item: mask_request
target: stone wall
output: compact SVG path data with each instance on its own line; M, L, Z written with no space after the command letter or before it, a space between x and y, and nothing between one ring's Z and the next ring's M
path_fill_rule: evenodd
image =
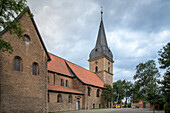
M90 87L90 96L88 96L88 91L87 89L85 93L86 97L87 97L85 101L86 101L86 107L87 109L94 108L98 108L103 107L102 104L102 97L101 99L102 95L101 97L102 91L102 89L100 88L98 88L90 86L86 86L86 88ZM99 89L99 97L97 97L97 89Z
M31 42L27 43L21 39L17 39L19 38L15 35L11 35L7 32L2 35L3 39L10 42L14 50L12 54L10 54L7 52L0 52L0 57L1 61L0 70L1 74L0 79L1 92L0 107L0 112L3 113L17 112L18 113L43 113L47 112L47 101L46 103L47 97L46 98L47 92L47 56L45 51L41 43L36 31L28 14L24 15L20 18L20 19L22 26L25 30L24 34L26 34L30 37L30 41ZM15 71L14 68L14 60L15 56L19 56L21 59L21 71ZM33 75L32 72L32 66L34 62L38 63L39 75Z
M64 111L72 110L76 110L76 105L77 99L80 103L80 111L82 108L82 97L81 95L71 94L61 93L53 92L49 92L49 100L48 104L49 112ZM58 104L57 100L57 96L59 93L62 97L62 102L59 102ZM72 98L70 104L68 101L68 97L71 95Z
M57 74L57 73L48 72L48 76L49 76L48 80L50 84L61 85L61 78L63 80L64 84L65 87L66 85L66 80L67 82L67 87L69 87L73 88L73 79L72 81L73 78L66 76Z
M103 57L98 57L100 58L96 58L89 61L89 67L90 71L95 72L96 65L98 67L98 71L96 72L99 77L103 80L105 84L110 84L112 87L113 83L113 62L108 59L109 58Z

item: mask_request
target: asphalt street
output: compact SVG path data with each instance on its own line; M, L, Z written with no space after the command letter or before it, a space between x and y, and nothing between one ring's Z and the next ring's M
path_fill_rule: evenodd
M62 112L60 113L153 113L153 111L149 109L139 109L137 108L133 109L129 108L123 108L117 109L113 108L111 109L99 109L85 110L74 111ZM164 111L155 111L155 113L164 113Z

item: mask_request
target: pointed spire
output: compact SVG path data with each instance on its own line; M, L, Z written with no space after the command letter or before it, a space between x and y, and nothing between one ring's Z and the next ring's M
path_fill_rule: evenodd
M113 59L113 57L112 53L109 48L107 42L105 32L103 21L103 11L101 6L101 19L98 33L97 40L96 44L94 48L91 52L90 55L90 59L96 58L102 56L106 56L110 58L111 59Z
M101 20L99 29L98 34L96 45L97 46L104 46L108 47L106 38L105 31L103 23L103 11L101 6Z

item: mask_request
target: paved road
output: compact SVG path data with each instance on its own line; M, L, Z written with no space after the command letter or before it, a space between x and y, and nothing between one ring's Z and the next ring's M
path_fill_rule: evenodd
M89 110L85 110L75 111L63 112L66 113L153 113L153 111L149 109L136 109L126 108L123 108L119 109L101 109ZM154 112L157 113L165 113L162 111L158 111L160 112L156 111Z

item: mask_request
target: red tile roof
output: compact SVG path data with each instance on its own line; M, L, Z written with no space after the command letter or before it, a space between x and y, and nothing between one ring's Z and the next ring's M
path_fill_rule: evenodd
M50 53L49 54L51 58L51 60L52 61L48 62L48 70L63 74L65 75L72 76L69 71L64 60L64 59L61 58L54 55Z
M71 69L75 74L78 78L79 79L84 83L87 84L99 87L104 87L104 82L94 73L79 66L70 62L66 61L69 66ZM49 53L50 57L51 57L51 61L48 64L48 70L63 74L65 75L72 76L70 72L69 71L64 59L61 58Z
M83 93L79 91L72 88L61 86L59 86L48 84L48 90L58 91L70 93L83 94Z
M83 82L87 84L88 84L100 87L104 87L104 82L94 73L79 66L70 62L66 61L69 66L79 79Z

